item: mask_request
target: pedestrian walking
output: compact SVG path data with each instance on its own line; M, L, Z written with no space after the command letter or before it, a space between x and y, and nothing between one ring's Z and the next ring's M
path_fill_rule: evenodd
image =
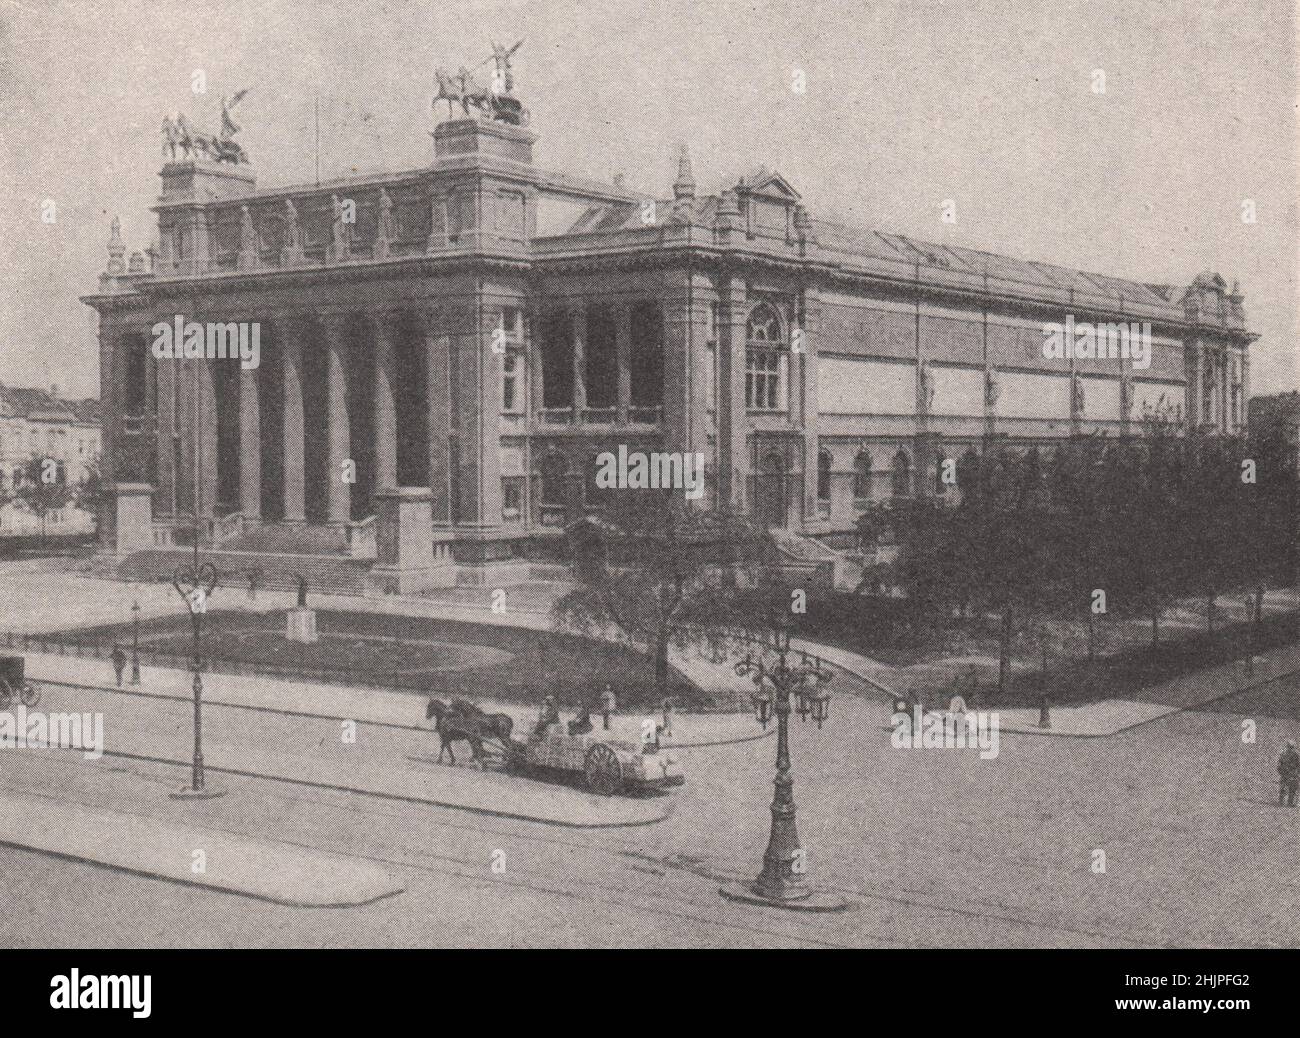
M603 723L603 728L607 731L610 727L610 718L612 714L616 712L617 706L616 697L611 685L607 683L602 694L601 700Z
M1279 775L1279 807L1284 803L1289 807L1295 807L1297 803L1297 793L1300 788L1300 752L1297 752L1295 741L1288 741L1284 750L1279 759L1277 768Z
M111 656L111 660L116 676L116 683L118 688L122 687L123 679L123 675L127 662L127 656L120 646L115 646Z

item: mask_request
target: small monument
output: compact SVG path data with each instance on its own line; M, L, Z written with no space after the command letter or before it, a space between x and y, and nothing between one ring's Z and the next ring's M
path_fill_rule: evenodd
M318 641L315 610L307 608L307 585L304 577L297 574L298 589L296 606L288 611L286 636L288 640L306 644L312 644Z

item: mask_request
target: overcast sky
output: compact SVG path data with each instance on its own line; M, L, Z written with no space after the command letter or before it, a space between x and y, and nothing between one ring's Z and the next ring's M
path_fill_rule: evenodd
M474 66L490 53L489 40L527 40L516 56L516 92L532 110L538 164L601 178L623 171L630 185L669 194L677 144L689 143L702 191L762 163L786 175L816 216L1146 281L1185 284L1204 268L1241 281L1250 326L1263 336L1253 351L1253 389L1265 393L1298 386L1296 12L1287 0L925 2L606 0L590 3L235 0L0 0L0 358L0 382L60 386L78 396L99 391L94 313L79 302L104 267L110 217L120 213L128 252L145 248L153 234L162 117L180 110L215 130L221 94L250 87L237 115L262 187L313 178L313 103L321 104L321 175L419 167L432 159L434 67ZM956 200L957 224L939 221L944 199ZM41 203L55 201L57 222L41 223ZM190 91L196 68L207 76L207 94ZM1240 218L1246 198L1255 201L1257 223ZM791 90L794 70L806 73L806 93ZM1105 71L1105 94L1092 91L1097 69Z

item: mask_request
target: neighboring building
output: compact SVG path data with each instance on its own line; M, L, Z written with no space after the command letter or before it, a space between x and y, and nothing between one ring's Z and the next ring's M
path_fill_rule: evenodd
M1249 402L1249 417L1252 434L1265 438L1276 436L1284 443L1294 465L1300 470L1300 392L1292 391L1268 396L1252 397Z
M12 489L34 457L55 461L62 480L73 486L86 480L100 456L99 401L94 399L72 400L63 397L56 385L47 390L0 385L0 489L7 491ZM94 532L95 517L70 505L53 511L46 516L45 531L50 534ZM41 533L41 521L14 501L0 507L0 537Z
M126 254L115 222L100 291L83 299L99 312L107 475L123 486L118 551L158 544L197 507L204 537L219 539L252 525L316 525L351 531L376 514L428 515L440 579L481 580L599 504L594 459L608 449L701 452L706 458L707 504L730 503L772 526L836 542L871 500L941 492L936 465L993 442L1047 443L1096 432L1116 437L1138 432L1144 411L1160 410L1190 433L1238 430L1245 425L1250 343L1239 291L1208 271L1185 286L1153 285L816 220L790 181L761 167L712 195L700 194L684 150L669 198L539 169L525 112L514 107L436 126L432 164L416 170L259 191L248 163L185 158L163 165L156 255ZM154 327L180 316L213 329L227 322L259 322L261 366L245 372L232 360L155 360ZM1045 325L1064 321L1150 325L1151 362L1044 357ZM354 462L356 483L340 476Z

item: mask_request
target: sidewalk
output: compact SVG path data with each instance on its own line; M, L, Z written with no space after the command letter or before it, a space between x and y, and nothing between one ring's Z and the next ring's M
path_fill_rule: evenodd
M433 723L425 719L426 698L418 693L290 680L269 677L217 674L204 675L204 703L430 731ZM33 681L99 689L116 694L169 697L190 702L192 677L187 670L141 666L141 685L117 687L108 661L34 653L25 653L27 674ZM675 714L672 718L674 733L670 745L677 748L704 747L765 737L750 714ZM504 713L514 718L516 738L528 730L537 719L538 707L476 698L477 706L489 713ZM610 737L639 743L644 720L661 721L659 713L630 713L611 717ZM601 717L595 714L592 721L600 731Z
M204 759L208 773L223 772L408 801L502 817L584 828L642 825L660 821L671 812L673 797L603 797L581 789L500 772L436 762L438 741L432 731L386 729L379 743L367 738L345 743L334 729L323 737L320 724L303 724L284 739L259 738L260 722L248 715L224 721L216 711L231 709L204 696ZM127 695L94 687L42 684L39 710L49 712L98 712L104 714L104 755L155 761L188 769L192 754L192 732L188 673L171 671L174 693L161 696Z
M1185 674L1169 682L1143 690L1142 700L1106 699L1075 707L1051 707L1049 729L1040 728L1038 708L997 708L1000 731L1039 735L1075 737L1105 737L1176 712L1197 709L1270 683L1300 670L1300 645L1292 645L1254 658L1253 673L1247 673L1247 661L1240 660ZM817 655L866 682L892 698L897 694L886 682L892 668L845 650L795 639L793 646Z
M215 829L63 802L56 798L7 790L0 798L0 843L181 883L200 886L294 907L353 907L405 892L405 884L385 870L363 860L289 844L245 837ZM203 871L193 871L200 851Z

